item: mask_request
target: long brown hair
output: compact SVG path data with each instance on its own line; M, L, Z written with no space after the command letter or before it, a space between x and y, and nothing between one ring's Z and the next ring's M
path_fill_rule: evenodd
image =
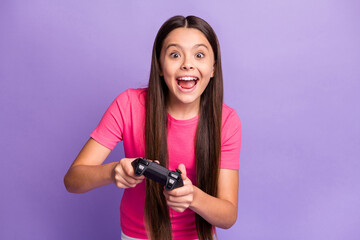
M223 84L219 43L216 34L208 23L199 17L193 16L174 16L165 22L159 30L154 42L152 56L151 69L147 93L146 110L145 138L146 148L146 158L154 160L159 160L161 165L168 166L167 129L167 119L166 102L168 94L168 89L164 81L163 77L160 77L160 66L159 59L163 43L168 34L174 29L184 27L197 29L203 33L209 42L214 53L215 61L215 71L214 76L211 80L201 96L200 103L200 112L195 139L195 150L197 185L200 189L210 195L217 196L217 188L219 165L221 142L221 127L223 96ZM163 192L163 187L155 182L147 180L146 185L145 218L151 239L156 240L167 240L172 239L172 233L169 212ZM198 236L200 240L204 240L213 239L213 226L196 213L196 227Z

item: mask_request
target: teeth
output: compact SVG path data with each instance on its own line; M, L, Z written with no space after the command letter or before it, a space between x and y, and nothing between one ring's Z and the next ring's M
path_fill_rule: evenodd
M188 81L197 80L197 78L191 77L181 77L176 79L179 79L177 80Z

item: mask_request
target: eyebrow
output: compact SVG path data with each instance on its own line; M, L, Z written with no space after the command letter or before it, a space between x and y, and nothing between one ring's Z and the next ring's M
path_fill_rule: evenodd
M172 43L173 44L169 44L166 48L166 50L172 46L177 47L181 49L183 48L178 44ZM192 47L192 49L197 48L202 46L206 48L207 49L209 48L204 44L199 43L201 44L197 44Z

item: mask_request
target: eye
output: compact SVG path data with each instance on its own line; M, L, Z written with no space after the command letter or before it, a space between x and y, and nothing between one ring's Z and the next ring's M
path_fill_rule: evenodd
M205 56L202 52L198 52L196 55L197 58L204 58Z
M170 57L175 58L181 57L180 56L180 54L176 52L174 52L170 54Z

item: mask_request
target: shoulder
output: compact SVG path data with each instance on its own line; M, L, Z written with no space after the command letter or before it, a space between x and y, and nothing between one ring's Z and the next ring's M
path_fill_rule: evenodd
M241 122L239 117L236 111L228 106L224 104L223 106L222 117L222 127L221 131L222 139L222 143L228 143L234 141L241 141Z
M224 104L223 107L222 116L221 143L221 157L220 168L238 170L239 168L239 161L241 142L241 124L240 119L238 115L235 110Z
M145 104L147 89L145 88L140 88L136 89L130 88L121 93L116 97L115 102L122 105L124 104L128 105L129 104L141 105L145 106Z
M234 127L240 127L241 123L240 119L235 109L234 109L230 107L225 104L223 104L222 115L222 128L231 126Z

